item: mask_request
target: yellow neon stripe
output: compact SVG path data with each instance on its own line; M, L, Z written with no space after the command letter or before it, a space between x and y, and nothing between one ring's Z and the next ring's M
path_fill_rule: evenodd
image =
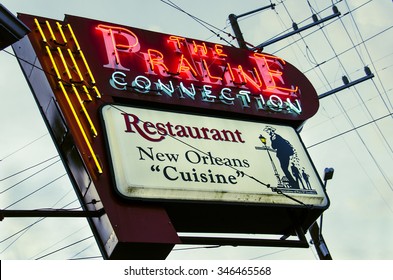
M67 24L68 27L72 37L76 45L77 49L77 51L80 51L80 47L78 41L77 41L74 33L70 24Z
M56 22L56 24L63 40L65 44L66 42L67 44L67 40L62 29L62 25L58 22Z
M95 86L92 87L96 93L96 97L99 98L101 98L101 95L97 87Z
M60 55L60 57L62 61L68 77L71 81L72 80L72 76L68 68L68 66L64 58L62 51L60 47L57 47L57 49Z
M55 42L56 42L56 38L54 34L50 24L49 21L46 21L46 24L51 36L52 40Z
M87 62L82 50L81 50L78 42L70 24L67 25L69 29L75 43L84 63L90 77L92 85L93 84L95 84L95 80L93 75Z
M56 73L58 81L59 80L61 80L61 76L60 75L57 67L53 57L50 49L49 46L46 46L46 49L50 58L51 61L54 69Z
M64 87L62 82L59 81L59 84L62 91L73 114L74 117L81 132L86 144L87 144L89 150L94 161L99 173L102 174L103 172L100 164L94 152L87 136L82 125L76 112L70 99L69 98L67 93Z
M87 70L91 80L92 84L95 84L95 80L90 69L89 65L88 65L84 55L82 51L83 50L80 50L80 54Z
M84 85L81 87L85 90L84 91L88 98L88 101L92 101L91 95L90 95L89 91L85 85Z
M80 79L80 81L83 81L83 77L78 66L71 50L69 49L66 50L68 51L70 58L71 56L71 59L76 70Z
M84 105L84 101L82 100L78 91L74 84L72 86L73 90L77 97L77 98L81 105L83 111L87 119L94 137L96 137L98 134L92 121Z
M34 20L34 21L40 33L43 40L43 42L47 43L47 41L42 29L39 22L38 21L36 17Z

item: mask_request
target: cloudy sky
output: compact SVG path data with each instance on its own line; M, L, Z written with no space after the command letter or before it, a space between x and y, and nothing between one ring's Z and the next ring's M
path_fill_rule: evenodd
M393 16L393 4L391 0L348 0L344 1L310 0L272 0L276 7L242 18L239 22L246 41L255 46L278 35L291 31L293 21L301 27L312 22L311 16L314 12L321 18L334 14L331 7L334 2L342 16L289 38L265 47L264 51L281 57L305 73L320 95L343 85L342 76L354 81L367 75L363 68L367 65L375 77L360 84L320 100L320 108L317 114L304 125L301 136L321 177L325 167L333 167L335 171L334 178L328 184L328 193L331 203L323 218L323 234L333 259L393 259L393 138L393 78ZM78 203L43 121L11 48L0 51L0 94L1 98L0 123L0 209L79 208ZM133 1L95 1L3 0L2 4L15 14L19 12L62 20L65 14L80 16L161 32L225 44L221 39L188 15L159 0ZM68 219L6 218L0 224L0 259L63 259L96 257L100 255L89 227L83 219ZM168 259L316 259L316 254L312 247L308 249L231 247L209 248L192 248L188 246L177 246ZM176 4L192 15L224 31L214 30L231 43L237 45L225 32L232 32L227 19L229 14L241 14L271 4L269 0L246 0L187 1L173 0Z

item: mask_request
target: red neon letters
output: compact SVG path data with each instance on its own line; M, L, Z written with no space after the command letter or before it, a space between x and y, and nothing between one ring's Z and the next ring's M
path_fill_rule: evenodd
M184 81L197 82L210 85L218 85L224 87L235 87L242 90L249 90L251 95L258 96L263 94L267 97L274 95L284 99L294 100L299 97L299 90L296 85L286 84L283 75L285 60L271 55L250 52L248 60L243 63L234 63L232 58L226 53L224 46L217 44L198 42L181 37L172 35L160 44L156 44L154 49L143 45L133 31L125 28L100 24L95 28L102 32L107 61L103 66L118 71L129 71L136 65L143 68L144 74L176 79Z

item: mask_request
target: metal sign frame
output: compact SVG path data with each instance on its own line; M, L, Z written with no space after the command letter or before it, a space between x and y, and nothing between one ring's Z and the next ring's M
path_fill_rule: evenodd
M258 110L258 106L243 107L241 102L248 98L227 95L230 91L224 91L221 104L217 105L201 100L194 102L191 93L185 98L172 98L163 85L160 92L145 94L146 84L138 86L139 79L133 78L134 86L127 88L127 96L119 94L118 89L123 82L121 74L116 74L111 67L102 67L107 63L97 58L95 51L101 51L106 49L101 30L95 29L100 25L109 32L108 23L71 16L62 21L22 14L18 17L32 30L31 34L12 46L35 98L45 122L61 157L84 210L106 212L101 216L88 218L92 229L104 257L110 259L164 259L176 244L202 242L214 242L218 239L201 239L182 236L181 233L194 232L198 233L269 234L299 237L300 243L286 243L285 237L270 244L305 247L304 233L323 211L327 209L328 203L313 207L278 189L277 193L293 202L289 204L271 204L258 205L222 203L211 203L204 201L129 201L118 195L114 189L110 167L110 161L105 144L105 134L99 111L102 105L119 103L129 106L139 106L152 109L174 110L186 114L197 114L222 118L228 117L250 121L262 121L287 125L297 128L318 109L318 98L310 83L296 68L287 63L288 71L284 81L295 81L302 91L302 112L288 114L281 110L271 110L283 106L276 97L271 98L269 110ZM247 57L250 53L233 48L217 47L216 52L241 54ZM124 28L130 32L137 33L137 29L112 24L112 30ZM119 50L129 48L132 43L122 44L119 40L115 46ZM154 33L157 38L168 39L170 35ZM241 238L235 238L239 245L248 243ZM189 75L184 59L182 72ZM238 105L231 105L232 98L237 98ZM273 65L285 64L279 58ZM101 40L99 44L92 44L92 40ZM193 40L200 47L204 42ZM250 84L252 76L244 77ZM139 34L154 34L147 30ZM205 98L214 98L205 92ZM86 26L94 27L86 32ZM156 63L161 59L155 55ZM280 73L276 71L274 75L280 77ZM259 241L254 244L267 244ZM222 242L229 242L223 237Z

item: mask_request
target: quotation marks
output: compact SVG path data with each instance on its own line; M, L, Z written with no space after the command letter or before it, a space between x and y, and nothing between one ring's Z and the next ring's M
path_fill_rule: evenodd
M155 166L156 165L152 165L150 169L152 170L150 171L156 172L154 171L160 172L160 168L159 165Z
M236 173L237 177L244 177L244 172L242 171L237 170Z

